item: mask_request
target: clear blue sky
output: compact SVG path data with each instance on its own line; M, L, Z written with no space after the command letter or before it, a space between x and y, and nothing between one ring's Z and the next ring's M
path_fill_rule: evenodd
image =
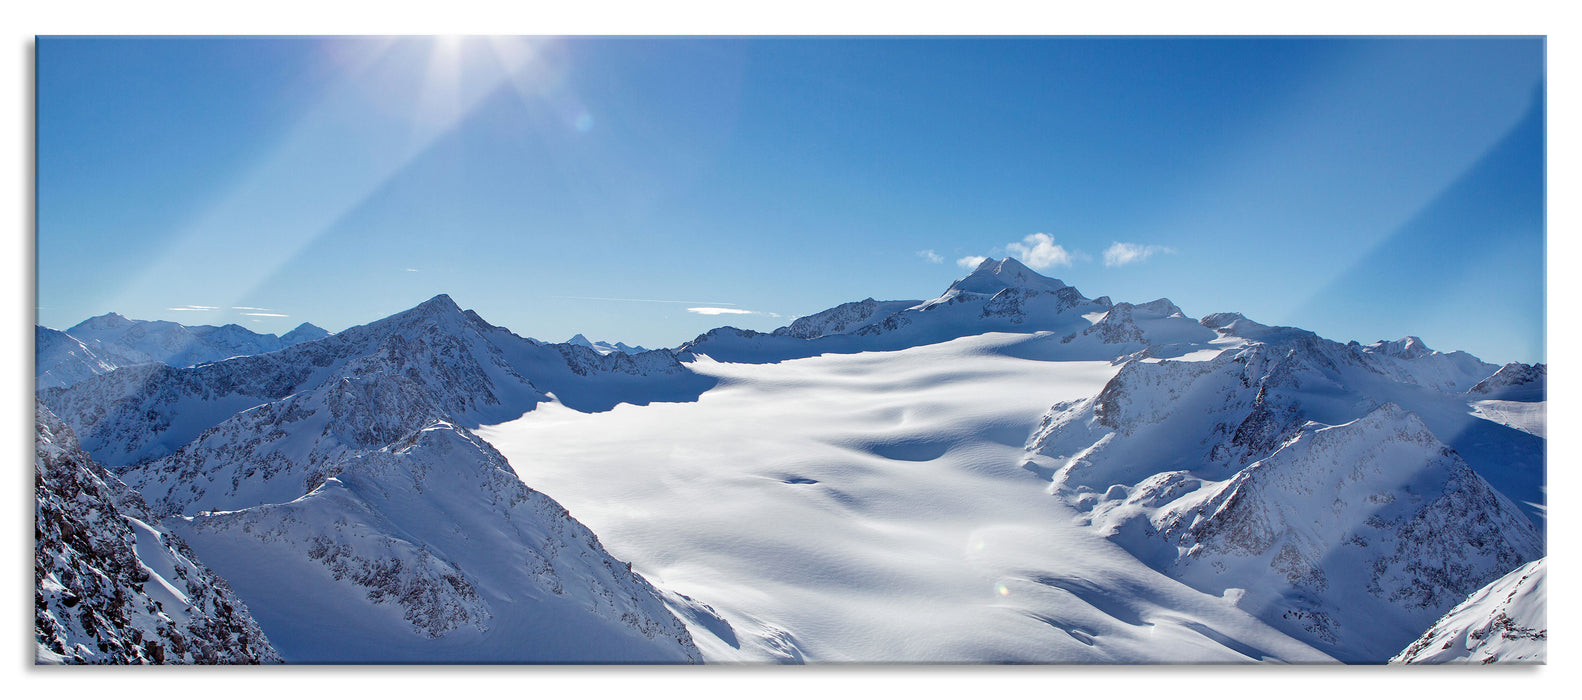
M104 312L193 323L238 323L280 333L306 320L334 331L396 312L442 292L517 333L556 342L572 335L670 347L720 324L766 330L847 300L933 297L964 272L962 259L1013 254L1090 295L1141 302L1166 295L1192 316L1235 310L1263 322L1302 326L1341 341L1421 336L1432 348L1466 350L1492 362L1544 360L1545 45L1541 39L221 39L41 38L37 45L38 322L59 329Z

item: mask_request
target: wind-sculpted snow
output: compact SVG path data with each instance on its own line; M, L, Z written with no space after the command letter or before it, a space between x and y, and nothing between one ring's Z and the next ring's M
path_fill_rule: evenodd
M39 403L36 407L35 612L35 663L145 664L150 663L278 663L279 658L245 606L221 579L198 562L189 548L146 512L139 497L79 449L69 428Z
M384 447L345 457L333 475L296 500L186 518L177 528L239 587L287 661L342 662L694 662L700 660L691 638L650 584L604 551L597 538L551 499L523 485L500 454L465 429L435 420Z
M1391 659L1391 663L1417 664L1470 663L1545 663L1547 659L1547 599L1546 558L1530 562L1478 590L1437 621L1415 642Z
M707 660L778 662L1323 662L1330 658L1264 624L1218 595L1196 591L1148 568L1116 545L1073 523L1075 511L1043 493L1037 470L1044 460L1027 461L1024 443L1036 424L1043 396L1081 397L1097 392L1118 368L1106 361L1057 363L1021 359L1001 351L1026 339L1023 334L991 333L893 352L827 355L766 365L696 361L693 370L720 377L722 383L695 402L630 407L592 415L549 406L508 424L479 429L482 436L504 452L525 480L565 503L615 552L667 590Z

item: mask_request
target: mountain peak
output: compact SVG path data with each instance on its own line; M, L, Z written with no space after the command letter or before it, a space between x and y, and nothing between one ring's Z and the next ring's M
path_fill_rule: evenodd
M951 290L989 294L994 294L1006 289L1027 289L1052 292L1068 287L1062 281L1039 274L1011 256L997 260L992 258L986 259L969 275L958 280L951 286Z
M89 329L105 329L122 327L132 324L131 320L115 312L110 312L87 319L65 330L70 335L74 330Z
M1414 359L1434 353L1418 336L1407 336L1394 341L1385 341L1381 340L1366 346L1367 351L1404 359Z
M462 310L459 307L448 294L441 293L422 303L414 308L432 312L435 311L453 311L458 312Z
M587 347L593 347L594 345L591 341L582 334L578 333L572 337L567 342L567 344L584 346Z

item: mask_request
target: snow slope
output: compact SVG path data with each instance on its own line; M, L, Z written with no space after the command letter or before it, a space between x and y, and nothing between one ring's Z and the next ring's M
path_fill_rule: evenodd
M126 466L122 474L164 515L183 533L212 565L235 581L286 660L308 662L687 662L700 660L687 632L652 587L602 550L597 539L553 501L523 485L495 451L457 423L458 418L513 417L543 402L589 409L635 398L685 397L702 384L667 352L603 356L589 348L535 343L485 323L442 296L401 314L294 348L181 370L150 364L146 374L110 373L100 383L46 394L70 406L93 407L94 390L117 378L133 387L120 395L182 413L189 431L215 421L172 453ZM223 401L255 402L227 416ZM119 425L135 431L148 414Z
M600 662L684 663L701 660L687 632L650 585L604 551L596 537L551 499L522 485L499 454L463 428L436 420L380 449L355 453L334 465L331 473L298 498L231 511L207 512L170 522L216 569L233 580L286 660L319 663L577 663Z
M547 405L512 422L479 429L479 434L502 451L523 478L570 507L613 551L666 590L709 661L850 662L1147 662L1324 661L1329 657L1259 621L1221 596L1201 593L1160 574L1076 522L1077 512L1043 492L1048 476L1025 458L1024 446L1048 397L1082 397L1097 392L1116 370L1107 362L1050 363L1006 355L1024 336L992 333L894 352L830 355L765 364L693 363L693 370L721 381L696 402L632 407L589 415Z
M35 389L69 386L85 379L115 370L116 365L99 356L78 340L63 332L35 325Z
M1391 663L1417 664L1470 663L1547 663L1547 619L1546 558L1528 563L1478 590L1440 619L1416 641L1392 659Z
M35 663L143 664L148 663L278 663L279 657L242 602L222 579L198 562L189 548L146 512L138 496L79 449L70 430L41 404L37 404L35 430L36 453L35 546Z

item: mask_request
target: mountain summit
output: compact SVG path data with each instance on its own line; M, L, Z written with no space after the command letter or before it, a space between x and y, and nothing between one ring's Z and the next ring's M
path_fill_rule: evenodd
M1062 281L1039 274L1014 258L1008 257L997 260L992 258L986 259L976 267L972 273L956 281L948 290L955 291L964 291L992 295L1007 289L1028 289L1047 292L1055 292L1067 287Z

